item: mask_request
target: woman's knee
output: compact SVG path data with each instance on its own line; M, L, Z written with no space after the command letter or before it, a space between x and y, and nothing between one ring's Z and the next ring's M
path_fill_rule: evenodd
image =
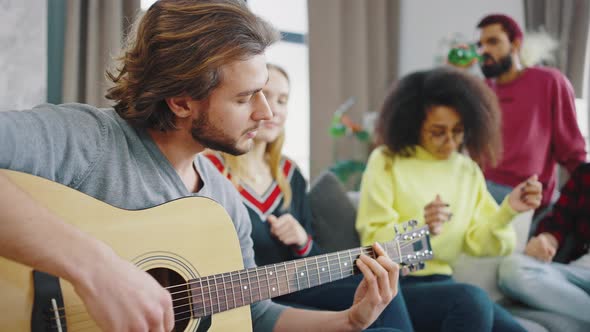
M458 283L457 285L458 289L455 294L457 301L463 305L471 310L478 311L487 314L491 313L493 310L493 304L488 295L484 290L474 285Z
M533 263L527 256L521 255L512 255L503 259L500 264L498 270L498 286L503 292L507 292L509 293L515 290L522 289L527 279L531 279L529 275L533 270L531 265Z
M456 319L460 317L460 321L459 326L469 326L475 331L491 331L494 319L494 307L486 292L480 288L472 285L457 283L452 295L455 297L451 311L449 314ZM457 326L453 326L451 330L457 329Z

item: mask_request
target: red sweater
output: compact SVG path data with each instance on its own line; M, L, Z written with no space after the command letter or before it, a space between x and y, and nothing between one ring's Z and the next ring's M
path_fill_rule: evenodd
M586 160L585 142L576 121L575 106L575 95L569 81L557 69L542 67L532 67L524 70L521 76L511 82L504 84L498 84L491 80L486 82L496 92L502 109L502 126L503 154L496 168L485 169L485 178L494 182L514 187L532 175L537 173L543 186L543 197L542 206L547 206L556 187L556 164L562 164L571 174L581 162Z

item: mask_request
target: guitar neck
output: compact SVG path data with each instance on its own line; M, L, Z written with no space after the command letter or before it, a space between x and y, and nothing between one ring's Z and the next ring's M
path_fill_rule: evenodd
M192 312L194 317L202 317L267 299L287 294L341 279L360 273L354 263L361 253L376 258L375 252L371 246L363 247L269 265L194 279L189 282L192 304ZM401 264L402 254L397 241L392 241L382 245L392 260Z

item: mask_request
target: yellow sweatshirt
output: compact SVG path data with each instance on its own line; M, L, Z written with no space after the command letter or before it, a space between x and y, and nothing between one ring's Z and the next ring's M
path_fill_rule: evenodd
M450 204L450 209L453 215L450 221L444 223L442 233L431 237L434 259L427 262L425 269L413 273L413 275L452 274L451 266L462 252L475 256L496 256L510 254L515 247L516 235L510 221L517 213L509 206L507 198L499 207L487 190L482 172L475 162L463 154L455 153L447 160L438 160L419 145L412 157L393 156L386 147L382 146L372 152L362 180L359 207L356 224L363 246L376 242L391 241L395 235L393 225L413 219L417 220L419 225L424 225L424 207L439 195L443 201Z

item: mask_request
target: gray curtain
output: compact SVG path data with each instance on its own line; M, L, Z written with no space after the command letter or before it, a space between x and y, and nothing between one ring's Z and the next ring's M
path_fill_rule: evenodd
M63 102L79 102L91 104L97 106L107 106L108 103L104 96L109 85L106 79L105 72L107 68L113 68L114 64L113 58L119 55L126 33L140 7L140 0L66 0L66 19L64 49L63 94Z
M353 107L347 112L355 121L360 122L365 112L378 110L390 84L397 76L399 33L399 1L383 0L362 1L354 0L323 0L319 1L308 1L309 33L310 89L311 175L313 179L333 163L333 142L328 133L333 112L350 97L354 97L356 101ZM352 157L353 151L360 151L353 146L347 145L338 155L340 160ZM350 144L360 144L353 140Z
M557 56L557 66L571 81L578 97L583 95L583 90L586 61L588 55L589 39L590 1L586 0L525 0L525 18L527 30L536 30L542 27L555 38L558 40L560 46Z

